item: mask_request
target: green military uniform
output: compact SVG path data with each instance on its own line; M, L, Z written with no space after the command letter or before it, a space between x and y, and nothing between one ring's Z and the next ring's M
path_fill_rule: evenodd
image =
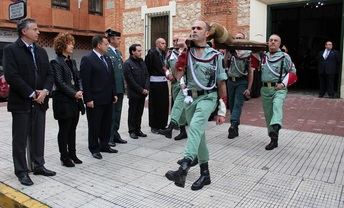
M116 103L113 104L112 121L111 127L110 142L114 142L116 140L121 139L121 138L118 132L120 125L122 106L123 102L124 88L123 64L122 55L120 51L112 47L108 47L107 53L111 60L114 68L114 73L116 89L118 99Z
M171 112L171 121L179 125L184 125L186 124L186 120L184 110L184 97L181 91L180 83L181 82L175 79L171 83L171 88L173 101L173 106ZM175 65L179 54L178 50L174 49L173 49L171 53L167 58L166 63L167 67L170 69L170 73L172 73L173 77L176 77L176 72Z
M247 50L237 50L230 56L228 72L227 89L229 101L229 107L231 114L230 120L231 126L228 131L229 133L228 138L232 139L238 135L238 127L240 123L240 118L244 101L244 95L243 95L245 91L248 87L248 71L250 67L250 61L251 51Z
M283 106L287 93L287 88L279 90L275 90L274 86L278 83L282 81L289 72L292 72L296 74L296 69L289 55L279 50L275 54L266 53L265 59L263 59L262 64L261 72L262 72L261 78L262 84L261 92L264 112L265 116L266 124L268 128L268 134L273 130L271 126L275 124L282 126L283 114ZM280 78L281 67L282 69L282 77Z
M210 115L215 109L217 107L218 99L217 89L214 84L219 81L228 79L222 63L223 59L222 54L210 47L204 48L202 59L204 60L204 62L198 61L192 56L195 50L191 47L189 55L187 69L187 87L190 93L187 93L193 97L193 102L189 103L184 103L186 118L189 125L187 142L185 150L184 157L188 159L193 160L197 157L200 164L209 162L209 154L205 139L205 129ZM218 55L213 60L206 61L216 54ZM202 89L200 85L203 85L207 89Z

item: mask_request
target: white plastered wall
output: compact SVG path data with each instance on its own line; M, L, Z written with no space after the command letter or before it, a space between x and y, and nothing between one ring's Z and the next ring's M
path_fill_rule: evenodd
M257 0L251 0L250 3L250 26L249 33L250 40L256 40L254 41L264 42L266 41L267 21L267 4L261 2Z

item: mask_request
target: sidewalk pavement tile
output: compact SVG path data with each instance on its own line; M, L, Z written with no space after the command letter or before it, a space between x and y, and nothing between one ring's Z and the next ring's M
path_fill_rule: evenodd
M53 118L51 109L47 111L45 156L46 167L56 171L57 175L53 177L46 177L30 175L35 184L29 187L21 186L13 173L13 166L11 148L11 117L4 107L0 107L0 127L1 131L0 140L0 180L20 191L53 207L138 207L233 207L237 208L246 207L332 207L344 207L344 137L334 135L298 131L283 128L280 132L279 147L271 151L265 151L264 147L269 141L266 128L241 124L239 128L239 136L234 139L227 139L229 123L217 127L214 122L208 122L206 136L210 154L209 166L212 183L198 191L193 191L189 188L199 176L199 165L191 168L188 175L185 188L177 187L163 175L169 170L175 170L179 167L175 162L182 157L186 140L176 141L168 139L161 135L152 134L148 125L148 113L146 108L142 120L142 131L148 134L148 137L134 140L129 137L126 123L128 104L125 98L122 116L120 132L123 139L127 140L128 144L119 144L114 148L120 151L116 154L103 153L103 160L97 160L92 157L88 149L87 138L87 122L85 116L81 116L77 130L77 155L84 163L73 168L61 167L56 137L58 130L57 122ZM322 123L311 117L307 118L294 119L294 123L322 128ZM327 118L327 125L344 125L344 122ZM174 130L172 136L176 136L179 132ZM329 100L326 105L335 103ZM291 100L298 100L292 97Z

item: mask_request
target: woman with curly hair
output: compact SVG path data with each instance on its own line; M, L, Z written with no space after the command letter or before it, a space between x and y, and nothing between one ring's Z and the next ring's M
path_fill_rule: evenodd
M79 114L80 110L84 115L85 110L82 99L83 95L81 82L75 60L71 59L73 52L75 41L73 36L68 33L60 33L54 40L54 48L57 55L55 59L50 62L53 69L56 89L53 93L53 107L54 117L58 122L59 127L58 138L59 151L61 155L60 159L63 166L72 167L83 162L76 156L76 129L79 119Z

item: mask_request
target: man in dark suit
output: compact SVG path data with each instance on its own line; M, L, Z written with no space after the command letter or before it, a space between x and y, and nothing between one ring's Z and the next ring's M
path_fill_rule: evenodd
M141 120L144 108L145 100L146 97L149 93L149 75L145 64L141 57L142 53L142 48L140 44L134 44L129 47L130 58L124 62L123 68L124 66L124 74L127 84L127 88L129 101L128 120L128 126L130 137L134 139L138 139L138 137L144 137L148 136L141 131Z
M167 68L165 67L166 45L166 41L162 38L158 38L155 43L157 48L150 49L147 54L145 58L145 62L150 76L150 83L149 106L149 125L151 128L152 133L158 134L161 129L165 129L167 125L169 109L169 95L167 79L165 73Z
M327 41L325 44L325 49L319 53L318 58L318 66L319 82L319 86L320 90L319 93L319 97L323 97L327 91L329 98L334 98L334 89L335 77L339 70L340 62L340 56L338 51L334 50L333 49L333 45L331 41Z
M124 83L123 66L122 53L117 49L120 45L121 41L121 33L109 29L105 32L109 42L109 47L107 51L107 54L110 58L112 62L114 73L116 86L117 98L118 98L117 102L113 104L112 120L110 137L109 146L115 146L115 143L121 143L123 144L128 142L123 140L118 132L120 125L121 116L123 100L124 90Z
M19 37L17 41L5 47L3 55L3 62L6 80L11 85L8 100L8 109L12 114L13 121L12 126L12 133L13 141L12 143L15 174L18 178L21 184L29 186L33 184L28 174L28 170L26 158L26 153L27 141L30 155L28 164L32 167L34 175L54 176L56 173L45 168L44 163L45 115L48 108L48 95L52 88L53 82L53 76L46 51L37 45L39 30L35 20L27 18L18 22L17 27Z
M88 124L88 135L89 149L95 159L102 159L102 156L100 152L117 153L117 150L111 148L108 144L110 136L112 109L112 103L117 101L114 77L114 73L112 69L112 63L110 59L106 54L109 43L105 36L97 35L93 37L92 42L93 51L82 58L80 66L80 75L82 80L82 84L84 92L84 101L86 105L86 109Z

